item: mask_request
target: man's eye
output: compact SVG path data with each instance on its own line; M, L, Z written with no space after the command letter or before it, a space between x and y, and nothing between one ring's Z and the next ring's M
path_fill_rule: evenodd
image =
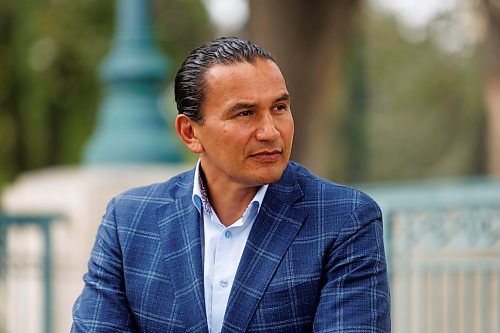
M243 111L239 113L238 112L238 116L249 116L253 114L254 113L250 110L246 110L244 111Z
M286 105L282 104L278 104L280 105L277 105L273 108L277 111L283 111L287 109Z

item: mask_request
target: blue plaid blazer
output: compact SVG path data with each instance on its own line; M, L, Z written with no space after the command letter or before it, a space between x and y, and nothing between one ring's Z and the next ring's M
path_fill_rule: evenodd
M390 301L383 241L381 211L374 201L361 192L331 183L314 175L298 164L290 162L280 180L270 185L250 234L232 288L221 332L390 332ZM207 332L203 285L202 236L200 232L200 216L192 201L194 170L175 176L166 182L128 191L111 200L99 229L84 278L85 286L74 306L72 332Z

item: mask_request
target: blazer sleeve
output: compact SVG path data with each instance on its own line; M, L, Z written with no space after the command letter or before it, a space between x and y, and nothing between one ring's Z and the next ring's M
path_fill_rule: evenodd
M88 271L83 277L85 287L73 306L73 323L71 332L75 333L82 332L135 332L133 320L127 302L125 291L122 257L116 225L114 199L109 204L98 231L88 264Z
M325 283L320 296L320 302L315 315L314 326L314 332L327 332L386 333L391 331L390 314L390 297L386 261L383 242L382 215L379 207L373 200L369 199L356 208L342 229L329 253L324 274Z

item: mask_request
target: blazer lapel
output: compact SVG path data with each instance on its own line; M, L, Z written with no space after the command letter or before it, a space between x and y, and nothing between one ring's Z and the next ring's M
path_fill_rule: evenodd
M179 311L186 326L186 332L208 332L204 299L202 257L202 243L200 231L200 217L198 211L192 202L192 178L184 184L183 188L171 196L176 200L158 208L156 212L159 226L161 243L164 251L164 259L176 297L179 302ZM187 175L194 177L192 172Z
M267 192L258 216L253 226L240 262L226 310L222 332L242 332L246 330L259 302L289 246L297 234L306 216L305 212L292 205L302 196L302 192L295 178L295 173L288 167L279 183L270 185Z

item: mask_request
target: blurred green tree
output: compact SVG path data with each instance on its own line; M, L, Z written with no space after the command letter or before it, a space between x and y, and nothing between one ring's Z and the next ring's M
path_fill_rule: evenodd
M12 179L18 172L60 163L77 162L79 155L79 144L88 134L93 122L93 115L99 95L98 84L95 75L95 66L106 50L111 30L112 4L95 1L45 1L11 0L0 3L0 61L2 69L0 73L0 162L0 183Z
M369 173L365 177L370 180L389 180L477 175L485 172L486 156L485 119L484 104L482 98L483 86L482 82L483 48L480 38L471 41L461 40L464 36L459 31L472 28L468 26L461 27L463 17L470 17L470 24L479 24L482 17L477 12L479 8L471 3L465 8L459 8L454 12L445 12L418 29L413 29L398 22L395 17L375 11L367 12L364 21L367 44L366 49L368 84L367 131Z
M0 2L0 186L11 180L20 172L48 166L79 163L82 149L93 129L100 100L101 85L98 78L97 69L110 47L112 36L115 1L81 0L42 0L38 1L24 0L7 0ZM154 29L159 48L167 55L172 66L167 82L173 77L173 70L190 50L201 42L212 37L212 27L203 6L199 0L182 0L162 1L153 1Z
M370 9L367 1L318 1L251 0L251 15L247 29L248 37L272 51L285 72L292 96L292 104L297 124L294 148L294 158L326 177L341 181L363 181L478 174L485 171L486 149L486 122L483 101L483 46L476 44L451 52L442 49L434 40L436 29L447 25L454 13L446 13L428 25L423 38L413 40L407 38L394 17ZM114 2L93 0L42 0L35 2L27 0L8 0L0 3L0 186L11 180L20 172L53 165L79 163L82 148L92 131L100 100L101 86L97 76L97 68L109 49L113 30ZM187 53L202 42L215 36L205 9L200 0L153 1L153 26L159 48L168 55L171 65L167 82L171 81L175 70ZM498 59L496 48L490 43L491 59ZM444 40L453 42L453 35Z

